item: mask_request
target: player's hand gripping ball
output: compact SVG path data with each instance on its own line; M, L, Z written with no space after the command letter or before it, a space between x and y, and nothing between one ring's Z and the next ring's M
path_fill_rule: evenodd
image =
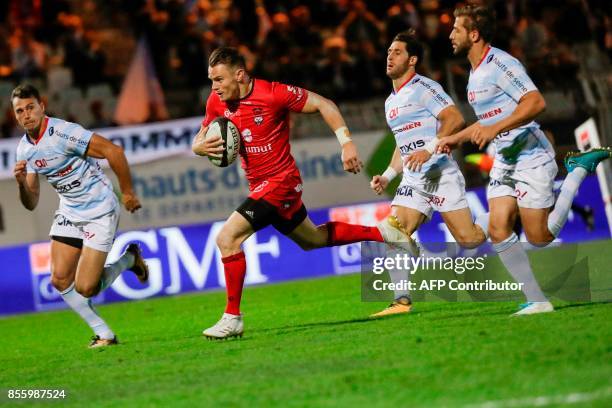
M240 148L240 133L236 125L230 120L224 117L218 117L211 122L205 135L205 140L221 138L223 150L219 157L208 156L210 161L216 166L221 167L227 167L235 161L238 155Z

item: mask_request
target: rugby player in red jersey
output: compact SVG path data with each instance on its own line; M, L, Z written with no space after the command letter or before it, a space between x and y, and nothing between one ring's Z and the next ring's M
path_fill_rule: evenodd
M343 170L358 174L363 166L344 120L335 103L313 92L294 86L253 78L246 72L244 59L235 48L223 47L217 49L210 55L208 75L212 82L212 91L207 101L206 114L201 127L193 142L193 151L196 155L219 157L223 150L221 138L206 139L205 135L211 121L220 116L228 117L241 131L241 160L249 185L250 195L229 217L218 235L217 242L223 260L227 291L227 306L220 321L202 333L208 338L224 338L242 336L243 326L240 303L246 269L245 256L240 245L256 231L271 225L306 250L363 241L388 242L414 253L414 242L399 230L393 219L386 219L375 228L338 222L330 222L316 226L311 221L302 200L302 180L294 159L290 154L289 133L289 112L319 113L335 133L342 147Z

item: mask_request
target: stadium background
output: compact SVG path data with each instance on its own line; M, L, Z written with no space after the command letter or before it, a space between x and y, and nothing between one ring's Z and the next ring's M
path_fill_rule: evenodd
M307 87L337 101L367 164L366 175L354 176L342 172L337 142L322 120L315 115L292 116L292 150L305 180L305 201L317 223L331 219L372 224L387 215L389 198L376 198L367 187L369 176L385 169L393 144L384 120L384 101L391 86L383 71L388 42L399 31L414 27L427 48L420 72L440 82L451 95L469 123L475 119L464 92L470 67L464 59L452 57L449 38L456 1L326 0L302 1L184 1L0 0L0 264L0 316L62 308L63 303L50 284L48 229L58 201L55 192L43 182L39 208L31 214L20 206L12 174L15 146L21 133L15 124L8 94L17 83L29 82L41 88L50 114L80 123L124 146L133 169L135 188L145 207L137 215L122 214L121 230L110 258L117 257L128 240L140 240L152 269L151 284L142 289L132 276L120 277L113 287L96 299L99 304L223 288L223 271L213 243L222 219L245 198L246 185L238 165L221 170L190 154L190 138L197 131L210 86L207 77L207 55L220 44L240 47L254 76ZM488 1L498 12L497 46L520 58L547 101L547 110L538 121L554 137L559 158L576 146L575 129L590 117L596 122L602 145L610 145L612 132L612 81L610 66L612 43L612 17L609 2L581 0L547 1ZM350 246L305 253L272 229L265 229L246 243L248 285L359 272L359 260ZM271 313L275 308L261 300L269 295L283 305L283 291L304 303L305 330L309 339L326 326L315 323L328 318L315 302L324 303L322 295L359 302L359 282L348 275L325 283L299 283L246 290L246 305ZM610 231L597 177L588 177L575 202L594 208L595 224L591 231L577 214L572 214L560 241L579 244L597 240L583 252L599 259L590 265L591 271L605 271L610 258ZM84 326L61 311L32 316L3 318L4 349L18 348L21 359L52 358L29 338L19 349L19 336L37 336L25 328L49 320L70 333L86 336ZM117 321L118 333L139 339L128 318L149 307L181 315L174 304L149 300L101 308L112 326ZM484 193L485 173L461 159L476 150L468 146L456 153L471 191L467 195L473 212L487 211ZM487 323L505 333L503 321L492 321L481 313L505 314L502 304L475 311L471 305L443 307L429 319L451 319L454 314L479 314L483 321L460 320L477 331L488 330ZM609 307L597 305L574 311L576 318L596 314L583 330L599 333L583 344L595 354L609 330ZM200 326L218 314L222 295L214 292L166 300L198 310ZM47 368L24 373L16 359L6 358L8 369L0 380L0 387L22 385L14 379L23 377L26 385L40 385ZM289 333L283 344L298 344L299 319L275 323L256 314L252 318L281 336ZM609 344L591 378L597 401L611 397L610 387L595 386L610 373ZM451 239L438 215L419 232L419 239L442 242ZM373 307L344 305L338 309L337 331L367 313ZM477 392L468 400L437 399L435 388L422 391L420 404L482 401L485 395ZM380 330L403 330L395 318L385 327L365 328L364 333L394 341ZM571 324L567 316L541 328L560 333ZM563 395L562 387L544 384L537 395ZM530 379L524 376L503 398L516 397ZM413 327L427 340L428 318ZM166 341L167 353L174 343L160 331L166 320L153 333ZM293 357L296 364L310 361L306 351ZM59 334L49 340L60 347L67 340ZM560 357L578 355L579 349L563 350ZM257 343L263 354L272 342ZM230 395L213 401L237 402ZM255 342L262 342L262 332L255 332ZM25 345L37 351L28 358ZM458 329L450 337L469 334ZM74 391L87 384L74 382ZM171 326L180 338L182 328ZM190 348L204 347L195 341ZM517 365L508 364L508 374Z

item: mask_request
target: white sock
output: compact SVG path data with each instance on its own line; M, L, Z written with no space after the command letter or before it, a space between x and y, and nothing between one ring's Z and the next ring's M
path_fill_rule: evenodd
M478 225L482 230L483 231L485 236L485 240L489 238L488 228L489 222L490 213L488 212L475 217L474 224Z
M494 248L499 255L500 259L517 283L522 283L522 291L525 295L528 302L548 301L540 287L533 274L526 251L519 241L517 235L513 232L507 239L499 243L493 244Z
M400 285L407 286L407 282L409 282L411 276L408 270L401 268L388 268L387 271L389 275L390 281L394 283L396 288ZM394 258L398 255L403 256L406 252L401 250L395 249L389 249L386 254L387 258ZM394 299L404 296L409 297L409 291L407 287L404 289L394 289Z
M96 312L90 299L85 298L74 289L74 282L72 285L61 293L63 299L76 313L80 315L85 322L89 325L96 335L103 339L111 339L115 336L113 332L103 319Z
M567 175L561 187L560 193L557 199L553 210L548 217L548 228L551 234L556 238L567 221L568 214L579 187L587 174L586 168L577 167Z
M101 279L101 291L111 286L117 277L125 270L130 267L132 267L135 261L134 255L132 253L125 251L118 260L111 264L106 265L102 274Z

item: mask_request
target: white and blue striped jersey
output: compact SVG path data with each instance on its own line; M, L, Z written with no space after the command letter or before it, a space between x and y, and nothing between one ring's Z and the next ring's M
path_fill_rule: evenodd
M119 205L110 181L103 172L95 159L84 156L93 133L77 124L65 121L57 118L45 117L38 138L34 143L24 134L17 148L16 161L27 160L27 173L37 173L45 176L49 182L56 190L60 197L59 211L72 221L87 221L103 216L117 209Z
M467 88L468 100L481 124L487 126L494 124L507 117L515 110L521 98L526 94L537 89L520 62L509 54L497 48L489 47L478 66L470 72ZM524 125L496 136L494 140L496 153L494 166L507 169L522 169L536 167L554 159L554 149L535 120Z
M450 106L454 105L453 101L438 83L426 77L415 74L404 83L397 91L392 92L385 102L385 112L387 123L393 134L403 159L416 150L423 149L425 145L436 137L439 126L438 117L441 111ZM404 176L411 178L421 180L431 175L436 178L442 171L454 171L458 169L457 165L453 158L446 154L434 154L422 167L420 171L416 172L404 167Z

